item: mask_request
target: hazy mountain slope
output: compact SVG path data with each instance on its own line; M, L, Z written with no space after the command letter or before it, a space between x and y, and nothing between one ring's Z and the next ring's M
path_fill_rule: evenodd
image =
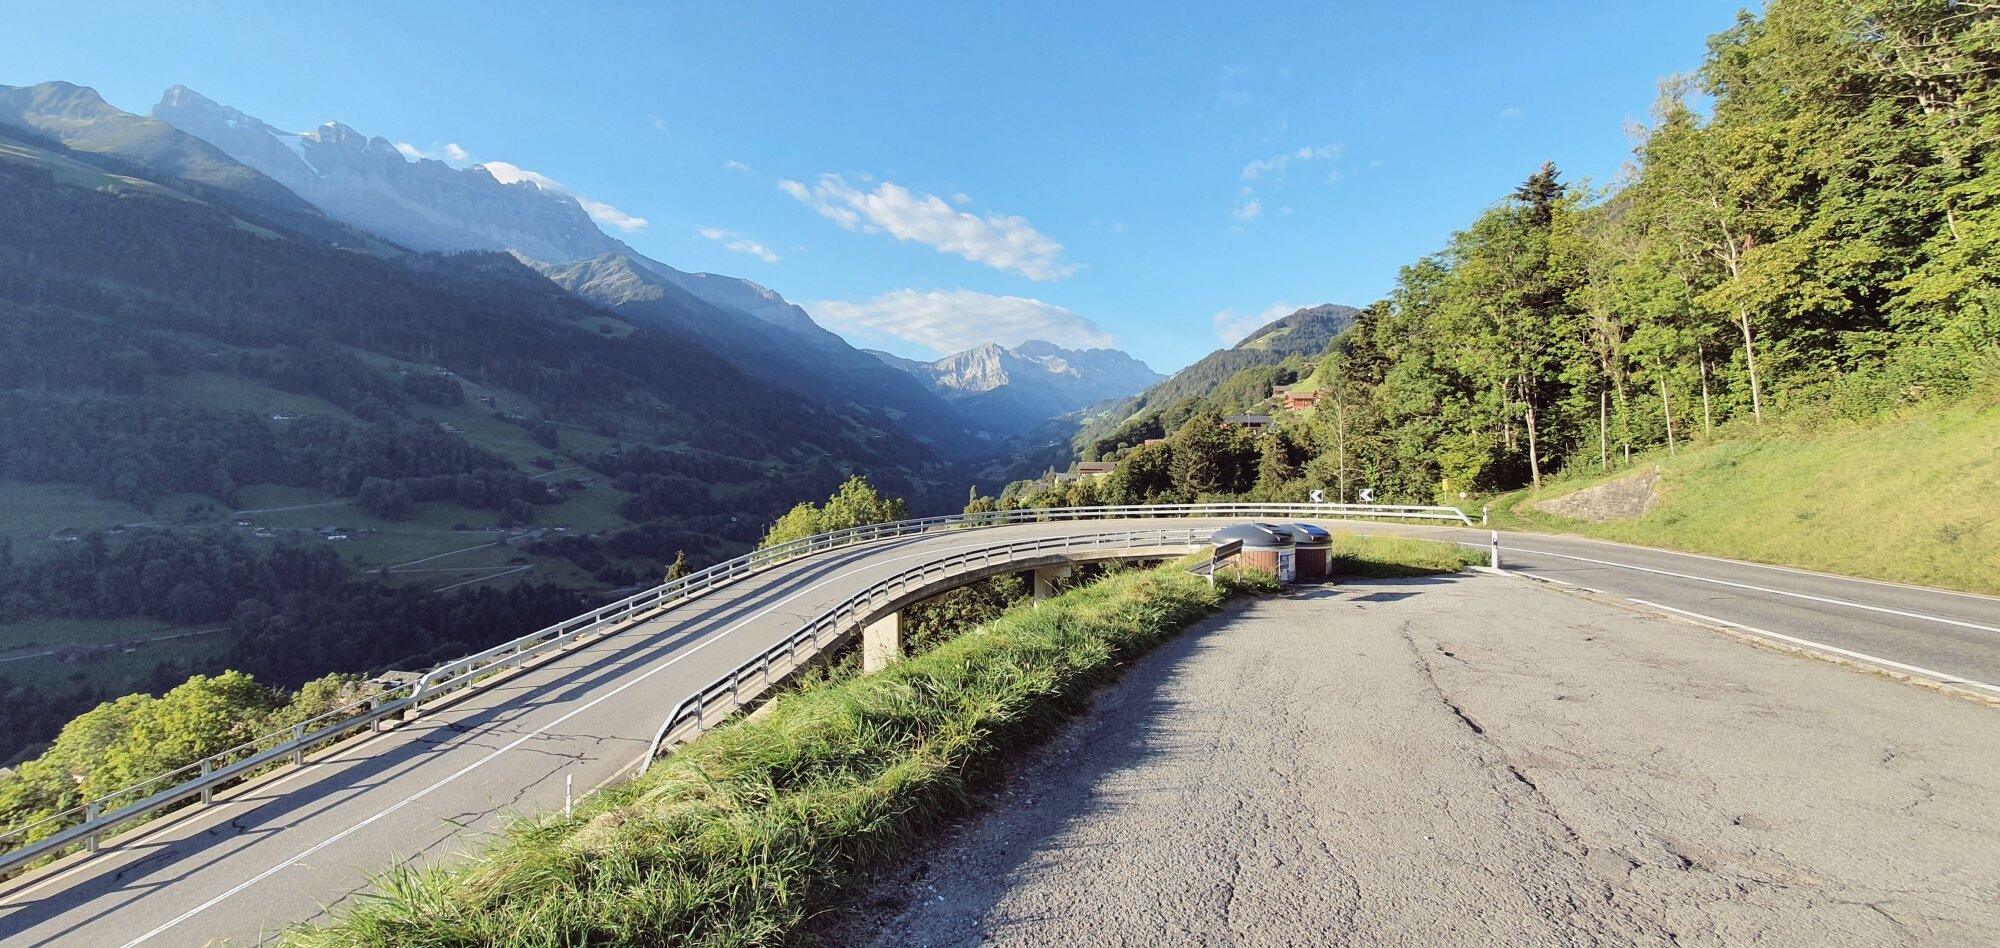
M95 90L65 82L49 82L27 87L0 86L0 123L21 127L64 144L80 161L93 162L93 156L107 156L122 163L121 167L198 198L217 197L258 223L295 230L321 239L353 244L362 242L350 230L339 227L281 183L231 158L222 150L166 123L125 112L106 103Z
M776 292L746 279L708 273L689 273L632 252L634 259L691 294L711 304L745 313L772 324L804 335L810 339L830 341L845 349L853 349L844 340L820 326L801 308L789 302Z
M169 89L152 113L161 120L207 141L286 185L334 217L419 250L511 250L590 288L585 297L612 306L630 306L740 354L749 339L824 400L863 407L885 422L957 456L975 449L965 420L927 390L855 349L780 295L749 280L704 273L688 273L649 258L601 231L573 196L526 180L504 185L482 166L459 168L432 159L409 160L386 139L368 136L335 122L307 132L288 132L180 86ZM621 260L614 275L595 265L572 271L565 268L600 260ZM657 284L637 271L644 271L682 291L667 301ZM731 363L759 377L752 358L737 357ZM758 331L760 322L784 330L777 334Z
M872 351L875 357L924 381L965 413L990 429L1017 435L1035 429L1048 420L1108 399L1126 396L1162 380L1162 376L1131 356L1114 349L1069 350L1044 341L1030 340L1012 348L989 343L926 364Z
M333 121L306 132L286 132L179 85L168 90L152 112L154 118L205 141L279 183L332 216L419 251L516 250L536 259L567 262L617 250L623 245L602 233L574 197L524 180L505 185L480 165L460 169L432 159L409 160L387 139L369 136Z
M917 381L888 367L806 320L809 331L794 332L701 299L660 274L648 261L623 254L610 254L564 265L529 262L557 284L586 299L608 307L635 325L647 328L665 328L697 338L724 360L757 381L769 398L809 398L813 404L866 420L867 424L919 438L954 458L974 450L976 443L966 419Z
M127 323L210 336L233 345L307 347L332 342L405 360L420 360L530 396L550 416L586 424L611 424L659 439L750 457L796 457L818 451L853 462L881 463L892 472L903 459L924 464L928 454L911 442L865 430L815 404L794 404L774 412L750 399L716 397L719 392L754 392L760 383L730 366L691 334L664 324L618 339L592 331L609 316L505 255L412 258L403 263L349 253L302 238L271 240L233 227L225 213L183 201L123 201L59 184L8 162L11 215L0 237L11 280L0 289L21 303L61 293L51 287L97 286L70 305Z
M1107 436L1128 423L1159 411L1187 397L1206 395L1238 373L1254 366L1275 365L1292 356L1314 357L1325 350L1334 337L1351 325L1357 309L1333 303L1298 310L1265 326L1230 348L1217 350L1134 397L1106 406L1094 407L1084 427L1075 435L1074 444L1080 449Z

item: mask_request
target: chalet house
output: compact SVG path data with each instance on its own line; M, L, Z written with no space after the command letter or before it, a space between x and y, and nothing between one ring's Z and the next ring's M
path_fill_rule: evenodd
M1077 474L1082 477L1099 477L1112 472L1115 468L1115 463L1108 461L1087 461L1077 463Z
M1242 414L1244 415L1231 415L1224 418L1225 425L1237 426L1255 430L1262 430L1271 426L1274 422L1273 417L1268 415Z
M1287 392L1283 398L1283 408L1288 411L1300 411L1315 408L1321 394L1318 390L1303 392Z
M1271 390L1271 398L1276 401L1282 402L1290 391L1292 386L1288 385L1274 385Z

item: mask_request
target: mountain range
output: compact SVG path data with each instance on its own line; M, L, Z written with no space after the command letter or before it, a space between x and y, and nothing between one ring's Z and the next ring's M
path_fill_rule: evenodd
M1157 383L1165 378L1144 363L1116 349L1065 349L1045 341L1029 340L1011 348L989 343L930 362L911 360L874 350L867 350L877 358L916 377L988 429L1013 434L1022 434L1057 416L1073 413L1103 400L1122 397Z
M646 256L599 229L576 198L540 177L478 164L460 168L432 158L408 158L391 142L331 121L305 133L285 131L177 85L152 109L152 117L202 140L299 195L329 216L418 251L506 250L585 298L654 325L673 323L703 339L733 365L795 395L847 403L956 456L980 450L974 434L1013 434L1078 406L1074 398L1054 397L1041 378L1026 374L1027 387L1016 392L1004 377L973 403L948 405L938 399L968 390L950 385L915 384L816 324L804 310L753 281L710 273L688 273ZM1119 359L1101 359L1053 373L1066 379L1059 387L1129 395L1153 379L1127 372ZM1100 360L1111 374L1086 378Z

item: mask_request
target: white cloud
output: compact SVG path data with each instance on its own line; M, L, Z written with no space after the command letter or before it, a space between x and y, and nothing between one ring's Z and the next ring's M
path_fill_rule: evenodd
M1241 171L1241 179L1247 181L1269 176L1273 177L1282 175L1291 164L1338 158L1342 152L1342 146L1335 144L1318 146L1304 146L1292 151L1249 162Z
M725 170L736 171L746 173L754 173L754 169L748 163L733 159L723 161L721 167Z
M705 239L724 243L725 249L735 252L757 257L768 263L778 263L782 258L759 242L736 232L712 228L701 228L696 232Z
M426 159L462 163L470 159L470 153L456 143L448 143L433 152L421 149L408 142L398 142L393 144L398 152L411 161L416 161Z
M1227 308L1215 314L1212 324L1217 338L1225 344L1233 346L1264 326L1295 311L1296 307L1288 303L1280 301L1260 312L1239 314Z
M965 290L927 292L904 288L860 302L818 301L806 307L822 322L839 331L889 336L923 346L943 356L989 342L1010 346L1035 338L1069 347L1111 347L1115 340L1090 320L1065 308L1030 298L991 295Z
M1526 114L1526 108L1518 106L1510 106L1497 113L1496 119L1503 121L1509 120L1521 117Z
M1340 182L1344 179L1343 173L1337 169L1329 169L1326 181L1329 184L1336 184Z
M628 214L612 206L577 193L545 175L502 161L489 161L479 165L502 184L512 184L525 181L549 192L565 195L575 200L593 220L627 233L632 233L645 229L648 224L646 219Z
M1262 210L1261 201L1253 196L1246 200L1240 201L1233 213L1236 219L1240 221L1248 221L1258 217Z
M918 242L993 268L1017 273L1037 281L1061 279L1073 275L1079 267L1060 261L1063 245L1034 229L1024 217L996 214L984 216L954 209L945 199L884 181L867 192L849 184L841 174L822 174L813 186L791 180L780 180L779 188L849 230L864 233L886 233L901 240Z

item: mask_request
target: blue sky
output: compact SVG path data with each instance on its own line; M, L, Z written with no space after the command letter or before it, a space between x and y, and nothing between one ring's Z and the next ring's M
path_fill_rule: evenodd
M1295 307L1325 302L1365 305L1390 289L1398 267L1430 251L1548 159L1573 179L1613 180L1631 153L1626 125L1645 119L1659 77L1698 66L1707 35L1728 27L1740 2L1662 2L1206 4L1128 3L621 4L357 3L12 4L0 40L0 84L62 79L95 87L114 105L143 114L175 82L294 131L332 119L459 162L501 161L545 175L595 203L608 228L642 251L681 268L741 275L777 289L854 342L919 357L989 339L1117 346L1169 371Z

